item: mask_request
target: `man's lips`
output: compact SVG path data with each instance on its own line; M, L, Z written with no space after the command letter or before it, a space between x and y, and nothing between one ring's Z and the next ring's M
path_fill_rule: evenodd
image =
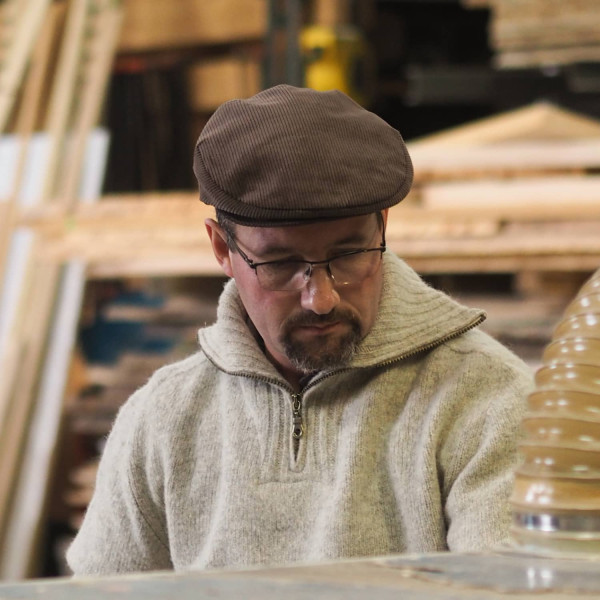
M344 324L340 321L336 321L332 322L322 323L316 323L296 326L295 330L304 331L309 333L322 334L328 333L339 327Z

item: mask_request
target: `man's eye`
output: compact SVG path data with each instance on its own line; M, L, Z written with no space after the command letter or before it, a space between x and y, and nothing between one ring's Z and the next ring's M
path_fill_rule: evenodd
M263 265L266 271L274 273L284 273L290 272L292 273L296 271L301 267L302 263L298 261L279 261L281 262L276 262Z
M338 252L330 258L333 259L345 256L345 255L354 253L358 252L362 250L362 248L349 248Z

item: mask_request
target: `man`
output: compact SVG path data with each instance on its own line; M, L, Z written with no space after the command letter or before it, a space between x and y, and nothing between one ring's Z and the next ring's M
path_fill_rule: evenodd
M474 551L496 545L507 539L510 517L508 503L516 457L516 441L524 400L532 381L529 369L513 354L476 328L484 318L483 312L460 305L427 285L401 260L385 249L387 210L405 197L412 183L412 165L400 133L341 93L277 86L248 99L227 102L213 115L199 138L193 163L203 201L217 208L217 219L205 222L217 261L230 279L220 298L217 323L199 331L199 353L162 369L122 407L106 446L93 498L82 527L67 555L75 574L168 569L236 567L407 552Z

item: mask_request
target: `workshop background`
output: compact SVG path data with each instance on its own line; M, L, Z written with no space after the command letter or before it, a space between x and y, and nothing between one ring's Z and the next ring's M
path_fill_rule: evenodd
M432 284L464 302L487 309L488 319L482 327L536 367L565 306L600 263L600 3L594 0L5 0L0 5L0 406L0 579L15 579L69 574L63 558L92 494L98 459L117 409L156 368L195 351L197 328L212 321L223 282L204 233L203 219L211 212L199 203L191 166L194 143L207 119L220 103L281 83L342 90L398 128L408 142L415 165L415 187L407 199L390 213L388 244Z

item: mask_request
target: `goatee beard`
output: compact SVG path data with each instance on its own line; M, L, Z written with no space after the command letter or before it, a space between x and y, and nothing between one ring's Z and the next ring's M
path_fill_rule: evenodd
M304 373L327 370L346 365L351 361L362 338L360 323L354 314L346 311L339 311L324 315L317 315L313 313L296 315L286 321L281 341L286 355L294 368ZM296 327L316 325L322 325L339 322L349 325L349 331L342 335L326 335L307 340L294 339L293 331Z

